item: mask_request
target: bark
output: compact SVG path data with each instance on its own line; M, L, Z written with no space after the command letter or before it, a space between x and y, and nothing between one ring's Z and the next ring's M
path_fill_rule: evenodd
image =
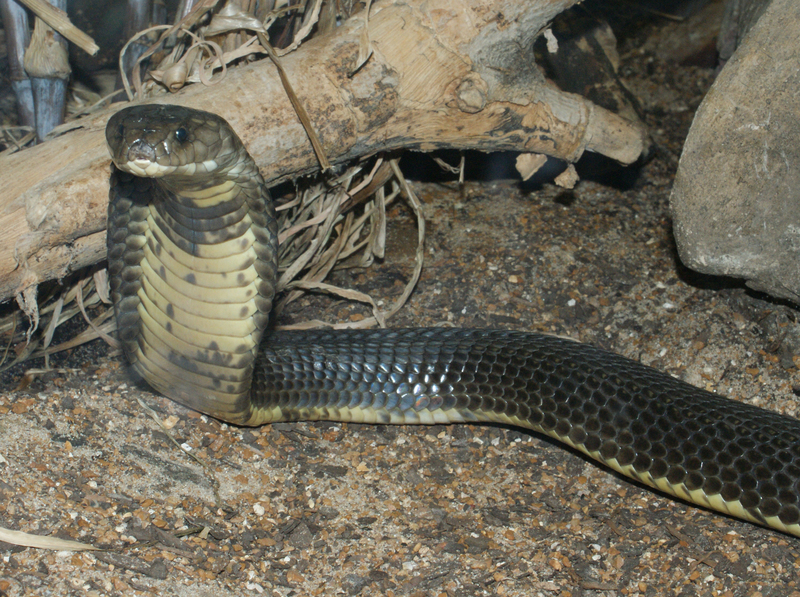
M369 17L369 36L374 55L358 70L359 43L364 31L363 13L329 35L312 39L282 62L320 137L329 158L335 164L383 151L404 148L428 151L439 148L523 151L576 161L585 150L598 152L627 164L639 157L646 136L641 127L591 104L579 96L563 93L546 82L533 62L531 47L535 38L558 13L576 2L572 0L400 0L375 3ZM0 299L7 299L40 282L58 277L104 259L109 160L105 147L104 126L120 103L107 111L75 122L75 130L33 148L0 159L0 228L5 232L0 243ZM316 172L318 166L309 142L283 90L274 66L266 60L229 70L221 83L210 87L192 86L177 94L152 100L186 105L218 113L228 120L243 140L268 181L276 182Z

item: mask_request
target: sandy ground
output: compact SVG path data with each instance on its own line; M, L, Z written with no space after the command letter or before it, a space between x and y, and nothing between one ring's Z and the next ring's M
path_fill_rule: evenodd
M489 426L388 427L329 423L272 425L256 429L234 428L188 411L131 382L122 359L99 344L75 351L25 389L14 390L23 372L7 376L0 389L0 526L77 540L104 548L95 552L55 552L0 545L0 596L39 595L226 595L593 596L639 595L800 596L800 541L669 498L632 483L547 440L513 429ZM647 76L653 87L674 95L650 98L648 117L658 146L655 156L636 177L610 172L569 192L549 185L526 190L517 183L417 184L429 226L425 269L418 290L390 326L446 325L534 330L570 336L620 353L708 389L797 417L798 360L782 341L797 313L746 292L738 283L694 275L679 264L671 235L667 201L681 143L710 73L697 69L662 75L658 69ZM410 215L398 207L392 213L387 260L374 268L336 277L388 300L398 295L410 270L416 231ZM285 316L285 322L307 315L343 320L362 317L363 311L340 302L308 301ZM141 398L170 426L166 433L136 401ZM208 464L206 469L177 449L168 435Z
M0 397L0 524L17 529L72 538L109 549L86 554L0 548L0 588L8 595L124 595L136 592L169 595L359 595L798 595L800 547L797 540L657 495L543 439L502 427L393 427L301 423L240 430L189 412L128 381L120 357L75 352L63 365L67 370L42 376L23 392L5 386ZM423 283L394 325L493 326L564 334L620 352L709 389L796 416L796 398L790 389L798 371L773 350L786 312L739 289L703 289L676 263L665 210L668 187L644 183L623 193L595 183L583 183L572 194L549 186L534 193L521 193L513 183L468 184L463 193L438 185L418 185L432 229ZM408 251L396 250L383 266L356 275L353 282L388 297L398 292L408 268ZM135 399L141 398L174 426L168 433L208 463L219 483L220 504L216 503L209 472L179 451ZM400 250L416 234L410 218L397 214L390 241ZM329 305L326 315L343 318L360 316L346 305Z

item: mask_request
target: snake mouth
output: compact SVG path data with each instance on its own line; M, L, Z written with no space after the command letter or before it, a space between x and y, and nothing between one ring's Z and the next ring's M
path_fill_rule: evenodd
M166 175L174 171L174 167L166 167L156 161L158 152L155 147L141 138L132 143L125 154L126 162L117 165L131 173L141 177L157 177Z
M164 166L155 162L143 159L135 159L118 165L119 168L140 177L163 177L174 173L178 168L171 166Z
M218 170L218 163L214 160L209 160L198 163L191 163L179 166L165 165L146 159L139 158L120 163L115 163L120 169L136 176L150 178L160 178L170 176L190 176L212 175Z
M124 161L114 162L119 168L139 177L158 178L174 175L183 176L193 176L204 173L213 175L218 167L216 160L207 160L199 163L193 162L177 165L159 162L159 147L152 144L143 139L136 139L124 154ZM159 144L169 149L167 142L163 141ZM165 155L169 156L169 150Z

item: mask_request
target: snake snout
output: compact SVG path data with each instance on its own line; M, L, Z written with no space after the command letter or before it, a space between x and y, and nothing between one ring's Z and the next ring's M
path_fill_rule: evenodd
M156 152L154 148L144 140L137 140L131 144L127 152L126 159L130 162L140 162L138 161L154 162L156 158Z

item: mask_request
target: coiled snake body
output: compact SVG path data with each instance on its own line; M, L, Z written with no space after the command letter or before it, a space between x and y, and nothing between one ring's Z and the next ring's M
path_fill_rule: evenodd
M445 329L278 332L261 339L268 322L276 280L277 228L270 196L256 166L229 125L217 115L176 106L146 105L126 108L112 117L105 132L113 160L108 225L109 270L120 339L133 367L158 391L191 408L239 425L257 425L284 420L331 420L385 423L501 422L525 427L552 436L629 477L688 501L800 536L800 422L762 409L722 398L630 360L592 347L550 336L509 331Z

